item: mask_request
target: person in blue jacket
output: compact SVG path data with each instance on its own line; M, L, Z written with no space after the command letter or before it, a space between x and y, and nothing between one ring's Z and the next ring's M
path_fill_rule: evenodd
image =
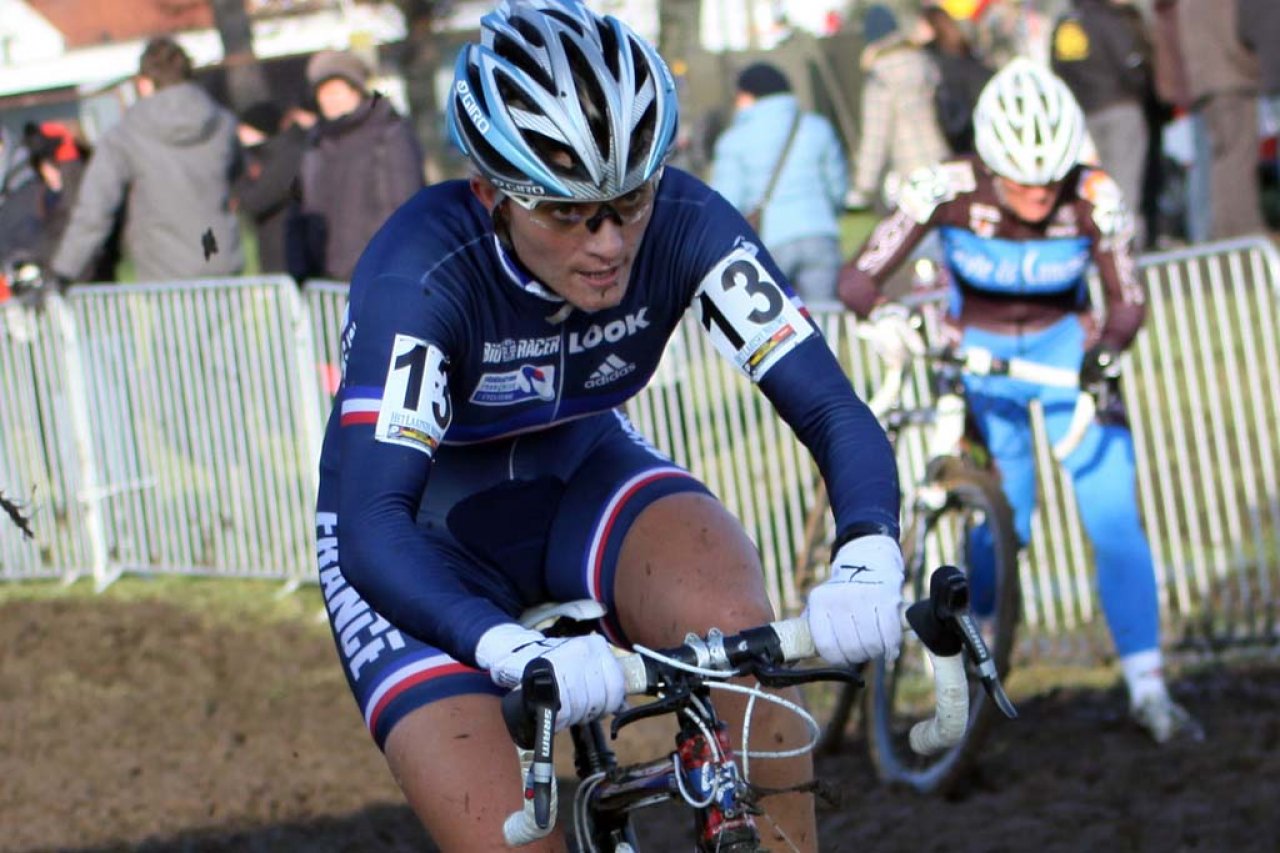
M424 188L389 218L355 266L343 336L343 380L323 443L316 522L319 577L341 662L365 722L412 807L442 850L500 850L502 818L521 807L521 778L497 698L517 683L531 659L550 661L560 690L559 726L613 713L623 702L623 675L608 642L669 648L691 631L736 631L773 618L757 551L740 525L701 482L654 448L617 409L652 377L672 333L690 307L718 350L757 384L816 459L831 499L837 533L830 578L810 592L806 614L816 649L827 662L842 666L896 653L900 638L899 488L892 448L781 271L739 214L703 182L665 164L677 129L673 78L654 48L615 18L598 15L574 0L508 0L482 19L479 41L460 50L447 106L451 136L473 164L473 177ZM552 640L517 623L519 612L539 602L593 598L608 609L595 634ZM812 796L798 791L766 800L765 843L817 850ZM755 712L751 729L780 749L805 743L804 723L783 709ZM810 781L811 763L802 755L753 767L753 782L772 789ZM717 706L738 732L747 703L738 695ZM564 850L559 833L527 849Z
M760 212L759 236L799 295L810 302L835 301L837 277L842 260L837 216L842 206L848 179L847 166L841 143L829 122L822 116L803 110L782 70L762 61L746 67L738 76L735 119L716 142L710 184L742 213ZM765 193L776 169L777 177L767 199Z

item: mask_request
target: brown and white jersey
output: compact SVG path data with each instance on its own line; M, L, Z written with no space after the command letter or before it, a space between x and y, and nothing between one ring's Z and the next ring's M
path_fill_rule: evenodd
M975 157L965 157L915 172L905 184L896 208L878 224L862 248L841 272L840 295L845 304L865 318L878 299L884 283L929 231L938 230L951 288L949 316L960 324L1001 330L1041 328L1070 313L1087 313L1091 308L1087 277L1090 266L1096 266L1105 294L1105 322L1100 334L1101 342L1121 350L1133 340L1145 317L1145 291L1138 277L1132 249L1133 220L1114 181L1102 170L1079 165L1068 175L1057 203L1045 221L1032 224L1017 218L1000 204L992 173Z

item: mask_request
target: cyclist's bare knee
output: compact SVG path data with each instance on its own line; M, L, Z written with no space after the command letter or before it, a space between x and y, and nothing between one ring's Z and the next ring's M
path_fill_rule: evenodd
M502 825L508 814L521 808L522 781L515 750L502 721L498 700L491 696L468 695L441 700L411 712L393 727L384 746L387 763L413 810L442 851L502 851L508 849L502 839ZM519 848L538 853L559 853L567 848L562 834L558 832L544 842Z
M689 630L702 632L711 627L733 631L767 622L773 614L765 591L759 555L738 521L716 499L701 493L679 493L657 500L642 512L624 538L616 575L614 600L623 629L633 642L667 645L678 644Z

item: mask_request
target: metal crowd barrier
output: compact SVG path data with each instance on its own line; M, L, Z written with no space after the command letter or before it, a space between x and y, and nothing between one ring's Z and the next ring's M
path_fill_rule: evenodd
M309 519L315 487L315 454L320 438L313 374L315 350L296 285L284 277L75 288L65 300L53 298L45 314L35 317L11 306L0 334L3 433L0 437L0 485L29 502L38 538L31 545L0 529L0 578L92 576L101 588L124 572L202 574L296 580L308 576L313 559Z
M203 574L310 581L313 562L311 517L320 434L336 387L345 284L313 281L300 293L288 279L269 277L153 285L81 287L40 317L0 311L0 491L28 500L38 534L33 544L0 525L0 579L93 577L103 586L123 572ZM1163 614L1176 639L1193 644L1276 641L1277 540L1280 522L1276 459L1280 452L1280 361L1274 303L1280 286L1280 255L1261 237L1144 257L1141 266L1150 291L1150 314L1127 368L1126 384L1139 461L1139 494L1156 558ZM802 606L805 587L823 572L830 522L820 514L817 467L758 392L737 375L690 320L679 327L649 388L626 406L630 417L653 442L707 483L739 517L759 546L775 606L789 612ZM1108 649L1098 616L1087 547L1075 516L1070 487L1051 462L1040 431L1041 498L1031 546L1021 560L1026 638L1044 654L1093 656ZM880 378L879 365L855 334L853 318L833 305L811 308L856 388L866 394ZM910 439L898 448L904 479L913 477L924 459Z

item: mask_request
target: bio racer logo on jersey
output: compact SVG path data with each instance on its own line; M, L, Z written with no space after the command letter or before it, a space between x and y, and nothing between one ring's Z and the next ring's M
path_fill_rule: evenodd
M484 342L482 360L485 364L546 357L560 353L561 338L557 335L538 338L513 339L508 338L498 342Z
M379 407L374 435L376 440L408 447L432 455L451 422L452 412L447 388L446 357L440 349L424 340L404 334L397 334L394 339L382 399Z
M701 324L707 331L715 347L753 381L759 381L775 363L815 332L810 323L751 251L741 246L732 251L705 277L695 292L692 304Z
M486 406L506 406L522 403L530 400L551 401L555 399L555 366L524 364L512 371L482 374L470 398L471 403Z

